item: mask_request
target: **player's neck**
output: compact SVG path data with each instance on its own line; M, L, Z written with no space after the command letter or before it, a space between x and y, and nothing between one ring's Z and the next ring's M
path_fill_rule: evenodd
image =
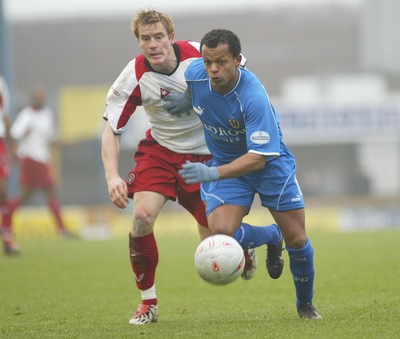
M215 86L215 84L211 84L213 91L214 91L222 95L225 95L229 93L236 87L239 80L239 71L237 71L235 75L230 81L225 84L221 86Z
M155 71L160 73L169 74L173 72L176 68L178 63L176 59L174 60L167 60L169 61L162 65L152 65L152 67Z
M178 65L178 58L173 47L171 45L172 50L165 62L161 64L151 64L152 69L157 72L165 74L170 74L174 72Z

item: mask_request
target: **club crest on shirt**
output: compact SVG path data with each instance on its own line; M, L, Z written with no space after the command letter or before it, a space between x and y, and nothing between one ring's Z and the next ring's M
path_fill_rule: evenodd
M170 94L170 91L167 90L163 88L160 88L160 94L162 100L164 98Z
M237 120L233 119L229 119L229 122L232 127L236 129L240 128L240 124Z
M132 173L130 173L127 178L126 181L130 186L133 182L135 178L134 174Z

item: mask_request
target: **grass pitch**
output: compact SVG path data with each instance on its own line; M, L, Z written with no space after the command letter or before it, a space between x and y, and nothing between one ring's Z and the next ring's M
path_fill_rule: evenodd
M279 280L270 280L264 266L265 248L257 249L260 265L254 279L246 282L241 279L227 286L210 286L197 277L193 263L193 257L198 241L194 234L157 234L160 258L157 274L157 292L159 300L159 322L148 326L134 326L127 324L131 314L140 301L133 280L128 257L128 239L96 241L72 240L35 240L21 242L23 250L21 257L11 258L0 256L0 338L250 338L398 338L400 331L400 258L398 248L400 229L386 231L340 234L317 232L310 233L316 259L315 304L324 319L320 321L305 321L298 318L294 305L295 301L294 290L286 251L284 273Z

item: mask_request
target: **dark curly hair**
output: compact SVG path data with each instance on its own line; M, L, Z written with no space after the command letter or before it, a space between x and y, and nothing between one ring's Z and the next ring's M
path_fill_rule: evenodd
M200 51L202 51L203 44L204 45L210 48L215 48L221 43L228 45L229 50L234 57L240 55L241 51L241 44L239 39L236 34L229 30L223 29L213 29L204 36L201 41L200 46Z

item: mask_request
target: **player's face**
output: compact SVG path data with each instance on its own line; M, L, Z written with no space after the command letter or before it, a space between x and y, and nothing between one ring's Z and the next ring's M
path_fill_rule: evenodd
M174 42L174 36L169 36L165 28L159 21L158 23L149 25L142 25L139 29L139 46L144 56L155 70L161 72L168 73L174 70L177 64L176 57L172 46Z
M31 97L31 107L36 110L40 110L44 105L45 101L45 94L44 90L40 88L37 88L33 90Z
M226 94L234 88L238 79L238 69L241 60L241 56L235 57L232 55L227 44L223 43L214 48L210 48L204 45L202 47L202 56L204 64L212 85L213 90L219 93Z

